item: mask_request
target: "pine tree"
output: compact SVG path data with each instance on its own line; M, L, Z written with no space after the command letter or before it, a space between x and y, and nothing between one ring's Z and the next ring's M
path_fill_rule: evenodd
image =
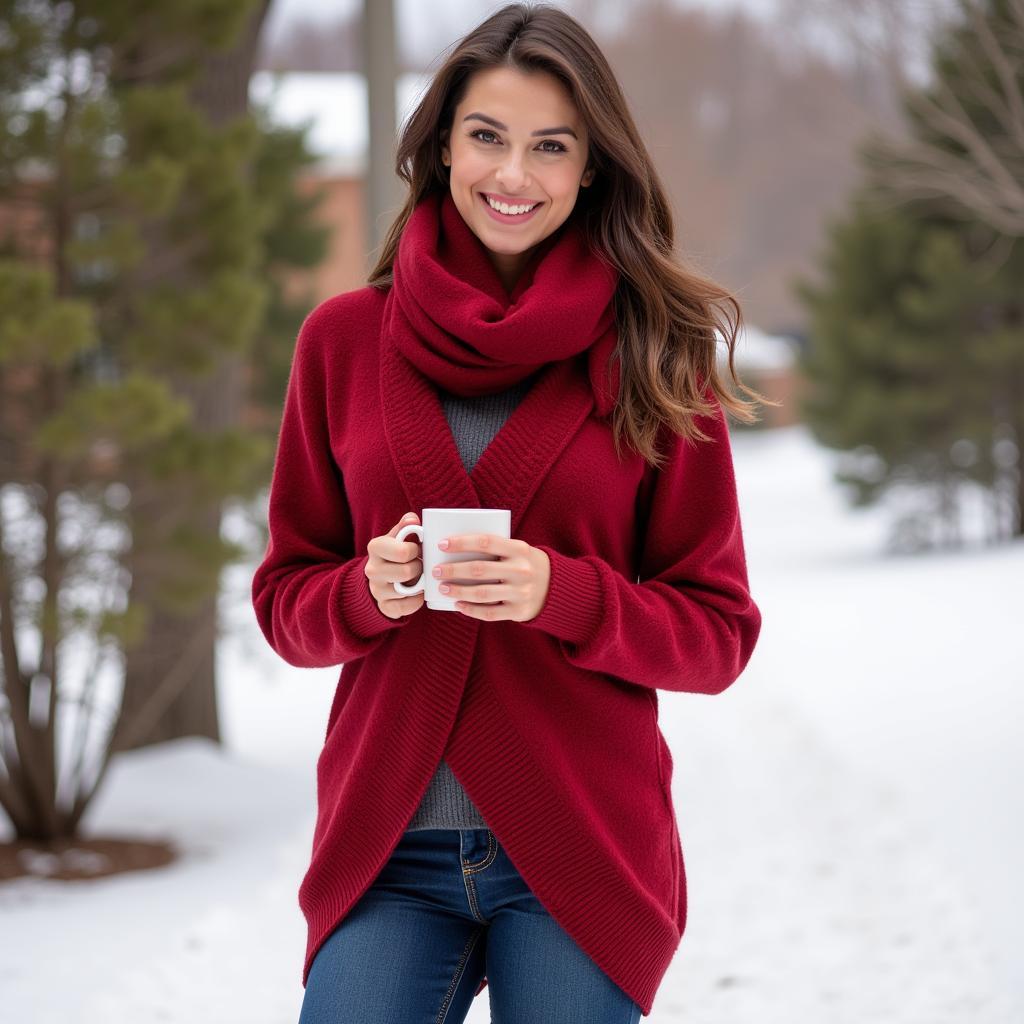
M0 2L0 677L0 802L21 838L72 836L115 751L134 743L190 677L183 651L164 667L145 703L126 720L121 668L127 653L147 647L154 613L188 616L215 598L222 567L249 553L216 529L224 502L253 499L264 485L273 452L274 432L241 422L250 377L255 398L277 389L249 365L256 351L276 367L288 357L299 312L288 308L272 278L281 264L312 264L323 254L323 234L308 224L309 205L293 195L293 173L307 158L300 135L270 130L261 116L216 120L203 111L196 85L210 61L230 46L266 0L188 0L160 6L130 0ZM211 430L212 381L222 379L233 389L218 396L235 412ZM196 644L212 649L213 631ZM138 592L139 577L155 585Z
M1024 497L1020 469L1024 428L1024 240L982 220L949 195L905 193L906 162L889 147L872 138L861 153L869 174L845 218L831 225L822 284L798 280L797 291L812 315L811 344L801 360L810 385L801 413L822 444L847 452L837 478L849 486L854 504L871 504L887 495L899 500L902 511L894 526L893 545L909 547L960 543L963 499L968 484L983 488L990 509L988 535L993 542L1024 533ZM970 76L954 62L985 60L985 40L971 37L970 23L951 26L957 45L940 39L936 48L937 72L949 90L963 89ZM910 129L933 145L956 146L954 140L936 140L932 122L911 114ZM974 93L956 99L965 113L984 120ZM994 25L1002 15L995 3L988 11ZM914 151L913 138L902 147Z

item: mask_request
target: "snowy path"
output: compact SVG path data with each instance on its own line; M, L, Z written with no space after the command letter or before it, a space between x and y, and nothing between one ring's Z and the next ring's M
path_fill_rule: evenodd
M807 722L814 735L846 766L900 801L899 819L930 835L940 852L945 886L962 893L981 925L1001 990L1013 995L1016 1022L1024 1021L1024 882L1019 867L1024 861L1024 753L1019 730L1024 718L1024 664L1014 640L1024 599L1024 544L899 557L880 554L884 518L874 511L849 512L828 477L832 456L812 444L802 427L738 439L736 454L741 503L748 510L746 532L752 585L766 611L763 636L744 678L722 697L740 699L744 689L776 697Z

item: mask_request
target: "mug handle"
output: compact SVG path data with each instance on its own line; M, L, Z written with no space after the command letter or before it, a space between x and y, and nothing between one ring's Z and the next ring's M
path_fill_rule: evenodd
M414 584L408 584L401 581L394 581L393 586L396 592L406 596L418 593L425 589L425 570ZM396 535L396 540L403 540L412 533L417 533L421 545L423 541L423 528L421 524L414 523L401 528Z

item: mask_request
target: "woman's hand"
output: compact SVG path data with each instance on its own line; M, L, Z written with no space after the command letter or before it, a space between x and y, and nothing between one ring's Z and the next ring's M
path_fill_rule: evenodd
M403 526L419 522L416 513L407 513L387 534L372 538L367 545L368 559L364 568L370 591L382 613L389 618L396 619L412 614L424 604L425 596L423 591L410 595L398 595L393 586L395 581L410 583L418 578L423 570L422 560L419 556L419 545L414 540L396 541L396 536Z
M441 592L457 600L458 610L472 617L490 621L496 620L529 621L539 614L546 600L550 579L550 560L544 551L518 539L509 539L499 535L482 533L455 535L441 541L440 548L449 553L462 551L481 552L497 555L498 560L479 560L445 563L435 567L434 576L439 579ZM454 584L449 581L454 577L464 578L499 579L500 583Z

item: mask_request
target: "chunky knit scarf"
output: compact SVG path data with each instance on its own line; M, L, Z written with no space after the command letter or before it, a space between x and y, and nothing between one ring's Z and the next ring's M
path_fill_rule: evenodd
M606 415L612 408L619 389L618 364L612 360L616 339L613 298L619 274L589 247L585 235L572 216L535 248L510 295L502 284L484 246L462 218L448 190L430 193L417 203L401 234L393 267L393 283L384 309L383 329L388 339L422 374L447 392L466 397L499 392L526 378L546 364L570 358L586 350L587 367L599 414Z

